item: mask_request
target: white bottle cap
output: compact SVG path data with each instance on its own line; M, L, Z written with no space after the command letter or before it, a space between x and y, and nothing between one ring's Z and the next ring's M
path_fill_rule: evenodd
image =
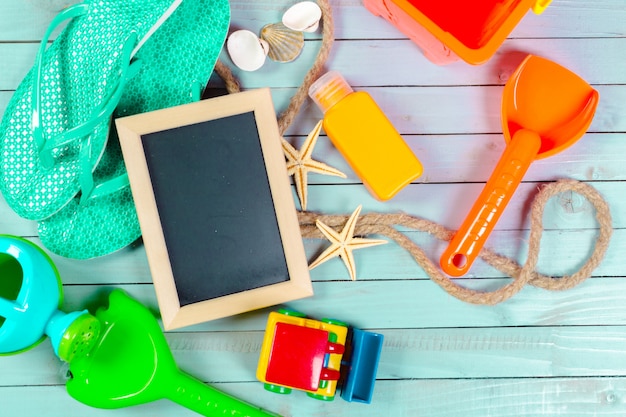
M310 87L308 93L309 95L320 109L324 113L332 107L338 102L353 91L351 87L339 72L335 71L329 71L313 83Z

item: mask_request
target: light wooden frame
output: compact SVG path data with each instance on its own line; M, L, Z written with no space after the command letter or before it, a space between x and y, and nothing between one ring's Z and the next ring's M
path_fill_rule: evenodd
M309 272L284 156L281 145L274 108L269 89L263 88L240 93L227 95L195 103L118 119L116 124L133 195L164 327L168 330L245 312L313 295ZM289 277L288 281L249 290L187 305L181 307L165 240L142 142L143 135L253 111L256 122L280 236L282 241Z

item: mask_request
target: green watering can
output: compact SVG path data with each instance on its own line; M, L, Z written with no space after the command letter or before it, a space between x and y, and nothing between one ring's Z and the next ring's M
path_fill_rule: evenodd
M65 361L70 362L77 356L83 355L93 347L99 337L100 323L85 310L66 313L60 310L63 298L61 282L58 272L49 256L36 245L24 239L8 235L0 235L0 355L11 355L30 349L49 337L56 355Z
M63 296L60 276L53 262L43 250L31 242L15 236L0 235L0 356L20 353L36 345L48 336L57 356L69 363L70 378L67 382L67 389L70 395L80 402L94 407L110 409L142 404L160 399L169 399L204 416L263 417L277 416L225 394L180 371L176 364L156 319L147 308L121 290L114 290L109 296L109 307L99 309L94 316L85 311L66 313L60 311Z

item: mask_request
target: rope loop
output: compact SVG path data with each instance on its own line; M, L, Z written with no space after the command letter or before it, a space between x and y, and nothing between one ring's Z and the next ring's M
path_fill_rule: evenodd
M396 225L428 233L440 240L450 241L455 232L434 222L404 214L387 214L371 213L360 216L354 234L361 235L377 234L385 236L393 240L410 253L431 279L451 295L463 301L474 304L494 305L510 298L522 289L527 284L548 290L558 291L572 288L590 277L605 256L612 233L612 224L609 206L599 193L590 185L573 180L561 180L545 185L540 189L532 203L530 213L531 219L527 261L521 266L515 261L486 248L480 252L479 257L496 269L513 278L513 281L493 291L476 291L462 286L446 275L428 257L422 249L405 235L396 229ZM590 202L595 209L595 215L599 228L594 248L587 260L574 274L554 278L535 271L540 251L540 242L543 230L543 215L546 204L553 197L564 192L575 192ZM303 238L324 238L315 225L317 219L339 230L348 219L347 215L323 215L311 212L299 212L298 217Z

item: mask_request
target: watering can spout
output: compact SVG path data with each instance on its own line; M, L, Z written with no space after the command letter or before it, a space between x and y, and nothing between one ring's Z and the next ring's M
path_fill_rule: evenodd
M57 310L52 316L46 326L45 332L50 338L55 353L58 357L66 362L70 362L79 356L85 355L91 351L95 344L100 334L100 322L94 317L89 314L87 310L68 313Z

